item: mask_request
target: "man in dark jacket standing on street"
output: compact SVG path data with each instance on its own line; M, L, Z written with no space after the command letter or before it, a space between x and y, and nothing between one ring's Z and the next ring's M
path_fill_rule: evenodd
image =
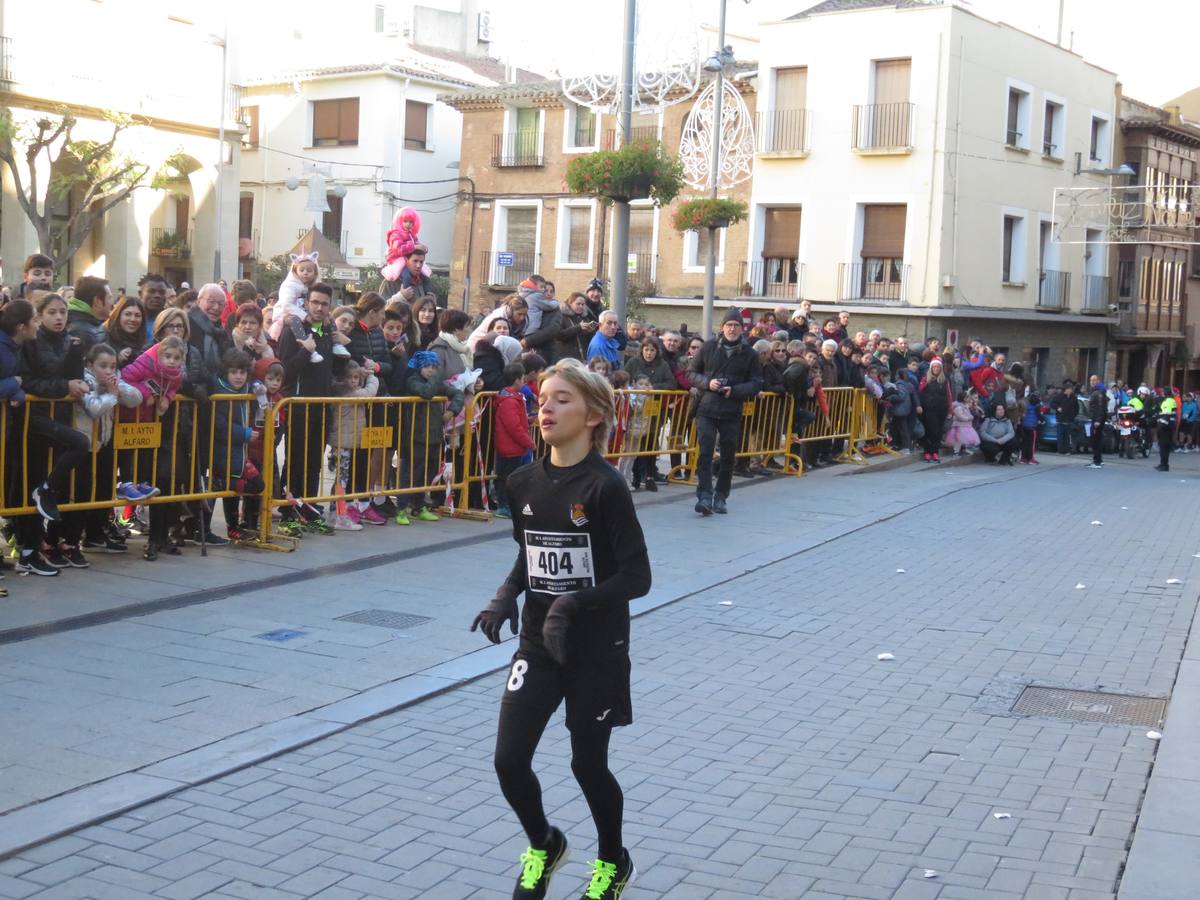
M743 402L757 395L762 385L762 370L758 356L743 339L743 324L740 310L732 307L723 319L720 336L707 340L693 360L689 375L690 383L701 392L697 412L697 434L699 449L697 468L698 482L696 511L706 517L714 513L725 514L739 440ZM720 468L714 492L712 476L713 454L718 446L720 453Z
M1100 468L1104 464L1102 459L1104 426L1107 419L1108 409L1108 397L1104 386L1097 376L1093 375L1090 378L1090 392L1088 402L1088 411L1091 424L1091 440L1093 455L1093 460L1088 468Z

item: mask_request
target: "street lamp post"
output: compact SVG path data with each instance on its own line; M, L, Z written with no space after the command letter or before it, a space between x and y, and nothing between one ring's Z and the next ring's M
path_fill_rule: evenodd
M712 146L710 165L710 190L713 200L718 198L720 182L720 163L722 120L722 108L724 69L732 60L732 51L725 46L726 26L726 0L721 0L720 8L717 53L704 64L704 70L715 73L716 85L714 104ZM710 226L707 230L709 237L705 267L705 290L701 334L707 340L713 333L713 324L718 233L716 228Z
M623 326L626 310L628 278L628 254L630 206L628 201L616 201L613 205L613 240L610 254L611 306ZM626 144L631 140L634 70L634 47L636 31L636 0L626 0L625 7L622 64L619 84L620 100L618 124L622 142Z
M222 36L219 41L221 52L221 85L220 118L218 132L218 148L216 194L214 266L213 281L220 281L222 276L221 246L223 238L223 189L224 173L226 105L228 92L227 81L227 49L228 27L226 17Z

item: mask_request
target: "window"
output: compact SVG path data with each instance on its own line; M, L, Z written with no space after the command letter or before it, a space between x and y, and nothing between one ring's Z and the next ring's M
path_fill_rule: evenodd
M1047 99L1045 104L1043 125L1042 148L1043 155L1051 158L1062 159L1064 154L1064 123L1065 117L1063 104Z
M322 229L322 234L340 248L342 243L343 198L333 193L326 193L326 200L331 210L323 214Z
M239 199L239 228L238 233L239 239L250 239L252 235L253 211L253 195L242 195Z
M764 213L764 237L762 255L765 260L788 260L794 263L798 256L801 220L801 208L765 208Z
M359 97L352 98L312 101L313 125L312 147L341 146L354 146L358 144L359 113Z
M862 297L892 299L900 297L903 287L904 274L903 257L906 221L906 205L868 205L863 207L862 276Z
M254 150L258 147L260 138L259 123L259 106L247 106L242 108L242 121L246 124L247 131L242 140L244 150Z
M485 276L490 284L516 288L522 280L539 270L539 254L540 204L516 201L497 200L494 224L492 250L488 257ZM499 266L499 253L512 254L511 265Z
M775 86L774 107L775 111L795 111L804 109L806 104L807 66L775 69Z
M564 134L563 143L565 151L570 152L577 150L594 150L597 146L598 126L596 112L586 107L568 103L564 111Z
M876 60L874 64L875 73L874 84L874 102L878 105L884 104L905 103L909 102L911 63L911 59Z
M592 261L593 203L560 203L558 256L556 262L556 267L591 267Z
M1107 166L1110 139L1109 138L1109 121L1104 117L1094 114L1091 119L1089 146L1089 157L1091 162L1103 166Z
M406 100L404 148L410 149L428 150L428 124L430 104L418 101Z
M709 241L709 233L708 228L685 232L684 243L684 271L689 272L703 272L707 265ZM725 249L725 243L728 229L718 229L717 264L716 272L723 272Z
M628 249L631 254L646 255L653 253L655 211L653 207L632 207L630 211L630 217Z
M1003 218L1002 259L1002 284L1020 284L1025 282L1025 221L1023 216L1006 214Z
M385 30L385 25L386 11L385 6L381 4L374 5L374 29L375 33L383 33Z
M1029 114L1030 96L1028 92L1010 85L1008 93L1005 145L1017 149L1029 149Z

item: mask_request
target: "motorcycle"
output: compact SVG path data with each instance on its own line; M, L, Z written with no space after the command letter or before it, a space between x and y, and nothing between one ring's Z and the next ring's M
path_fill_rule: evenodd
M1118 455L1124 458L1133 460L1135 449L1141 451L1144 459L1148 454L1145 439L1146 435L1142 424L1141 417L1137 410L1130 406L1120 406L1116 412L1113 425L1119 436Z

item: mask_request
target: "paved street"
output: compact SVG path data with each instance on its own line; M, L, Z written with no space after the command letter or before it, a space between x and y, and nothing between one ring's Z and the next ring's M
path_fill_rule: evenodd
M1136 885L1122 884L1127 897L1183 898L1172 886L1200 878L1200 838L1186 816L1200 773L1175 735L1198 734L1197 682L1178 675L1196 608L1200 525L1194 511L1200 461L1188 455L1164 476L1139 463L1109 464L1100 473L1049 457L1041 467L915 467L843 477L829 473L738 487L727 519L697 520L683 489L670 488L642 507L657 583L633 629L635 723L614 738L614 769L626 789L626 841L642 873L630 898L1085 898L1114 896L1135 830ZM511 558L512 544L501 538L357 570L347 567L289 585L9 644L0 653L0 696L19 740L6 742L2 785L10 809L107 776L41 761L105 758L122 777L248 729L299 720L341 729L196 786L181 768L170 777L170 795L0 861L0 897L489 898L508 895L524 840L498 792L490 764L502 675L491 672L508 651L476 653L464 625ZM1010 711L1023 686L1033 684L1167 698L1176 692L1160 749L1145 727L1020 717ZM570 835L576 853L555 884L554 897L578 896L595 846L587 812L573 781L561 714L548 732L537 761L552 820ZM339 706L441 665L476 679L365 722ZM430 616L407 631L335 620L365 607ZM1142 804L1152 767L1157 781L1169 749L1176 800ZM488 526L448 522L434 526L449 539L486 534ZM253 637L276 627L307 632L278 645ZM395 529L380 529L370 541L397 540ZM156 715L175 705L183 722ZM35 788L36 773L58 776Z

